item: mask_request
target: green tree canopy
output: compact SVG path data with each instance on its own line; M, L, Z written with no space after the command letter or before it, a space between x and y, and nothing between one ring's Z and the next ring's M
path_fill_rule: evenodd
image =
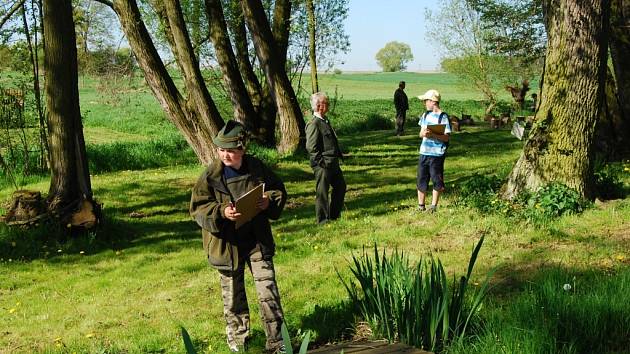
M401 42L393 41L387 43L383 48L378 51L375 57L379 66L381 66L382 70L386 72L391 72L406 70L406 64L414 59L409 45Z

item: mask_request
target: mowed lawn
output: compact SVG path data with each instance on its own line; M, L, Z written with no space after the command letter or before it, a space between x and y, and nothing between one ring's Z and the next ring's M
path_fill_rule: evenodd
M493 279L498 296L508 297L551 264L573 269L599 269L613 274L615 269L628 267L630 256L630 202L627 198L597 204L580 215L564 216L540 225L502 216L501 212L487 215L454 204L457 185L474 174L507 175L523 144L504 130L492 130L482 124L454 134L446 164L447 192L436 215L416 212L415 178L419 138L414 122L409 122L406 136L394 137L392 129L340 134L340 141L350 156L342 166L348 185L345 212L340 220L319 228L314 222L314 178L304 155L281 158L274 168L285 182L290 197L281 219L272 223L277 245L276 268L286 319L291 332L313 330L318 344L350 337L353 331L345 323L347 316L343 310L347 295L336 273L349 280L348 259L375 245L388 250L401 249L414 260L429 254L440 258L450 274L464 274L472 247L483 234L487 237L476 266L475 281L481 281L489 269L498 268ZM200 353L227 353L218 274L205 261L198 227L187 214L190 189L203 168L195 163L149 169L98 173L91 178L95 197L103 203L106 220L95 236L106 240L101 247L69 253L46 246L33 260L7 259L16 245L0 241L2 275L0 279L0 353L98 353L184 353L179 327L186 327ZM123 129L117 128L116 117L99 113L95 120L86 119L87 142L100 136L98 129L110 129L112 139L131 141L161 134L155 127L136 127L133 122L147 123L144 117L130 114ZM405 74L367 82L363 86L374 86L374 96L392 94L400 77L408 81L408 87L434 87L430 79L413 81L414 74ZM253 341L250 353L262 353L265 344L251 277L246 278L253 323ZM344 87L344 99L366 99L359 80L352 80L351 88ZM139 105L135 110L145 110L163 121L155 107ZM24 188L47 191L47 179ZM0 198L7 201L12 189L0 190ZM114 110L121 115L131 109L123 104ZM343 117L335 117L332 124L342 124ZM322 86L330 79L324 75ZM471 97L464 91L461 99Z

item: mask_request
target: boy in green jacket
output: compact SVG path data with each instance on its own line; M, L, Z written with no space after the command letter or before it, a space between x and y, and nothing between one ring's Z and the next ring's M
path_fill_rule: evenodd
M274 267L272 259L275 247L269 219L278 219L286 201L287 195L283 182L258 159L245 153L246 132L241 124L231 120L226 123L213 140L217 148L220 159L211 163L193 187L189 213L202 229L203 244L209 263L219 271L221 284L228 345L231 351L238 352L243 350L249 335L250 327L250 318L244 282L244 269L246 263L251 270L256 288L265 332L267 337L266 348L269 352L278 353L285 352L280 331L283 318L279 292L276 284ZM256 206L259 210L258 214L237 229L235 223L241 215L234 205L234 201L263 182L264 192Z

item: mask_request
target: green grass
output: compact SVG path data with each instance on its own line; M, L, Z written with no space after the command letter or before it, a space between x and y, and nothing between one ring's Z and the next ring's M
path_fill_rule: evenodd
M630 353L630 304L627 300L627 295L630 290L630 269L626 267L617 271L587 270L559 267L548 267L525 285L523 290L511 296L498 296L490 304L485 316L485 326L479 328L478 337L473 341L468 341L460 346L456 345L451 348L450 353L479 353L502 352L537 353Z
M457 185L477 173L506 177L523 144L509 135L509 130L489 130L487 125L473 126L453 135L444 172L448 188L437 215L416 213L415 178L419 138L414 119L410 119L406 136L396 138L391 130L362 130L366 118L378 126L394 115L387 96L362 102L342 98L332 119L344 147L351 155L342 166L348 185L346 208L341 220L317 228L314 213L314 181L305 156L282 157L260 148L256 152L275 162L274 169L285 182L290 197L281 219L272 223L277 246L276 271L289 329L312 330L317 344L352 337L355 315L347 308L348 296L335 271L348 279L350 259L365 246L404 250L413 262L430 255L440 258L448 275L465 273L471 248L482 235L486 237L470 282L482 282L487 271L498 266L489 303L481 310L490 325L478 329L480 352L501 352L501 346L482 336L485 330L498 337L500 328L519 330L503 323L517 323L518 312L505 305L519 300L543 284L551 265L569 269L569 277L580 272L605 275L612 291L593 288L592 292L614 300L627 293L626 281L630 255L630 198L601 203L578 215L563 215L542 225L455 205ZM93 353L185 352L180 327L187 329L198 352L227 353L218 273L209 267L203 255L200 231L187 214L190 189L203 167L184 159L175 163L166 159L160 167L140 166L138 170L111 168L92 175L93 194L103 203L106 220L94 239L77 239L61 244L48 240L46 229L36 234L0 229L0 329L0 352ZM86 135L101 140L87 142L99 145L121 143L131 147L170 136L174 132L145 86L138 84L131 106L100 103L90 106L83 100L99 102L97 91L82 93L82 110L91 109L85 116ZM261 353L265 343L250 276L246 277L253 324L252 353ZM29 181L25 188L47 191L49 182L45 177ZM533 331L531 348L547 348L548 337ZM591 335L568 331L562 341L567 342ZM13 190L6 186L0 189L0 200L7 200ZM383 85L393 93L398 77ZM588 312L568 318L592 319ZM350 87L346 90L360 99L362 93ZM627 169L621 177L627 187L630 179ZM592 303L593 312L608 305ZM179 156L177 150L168 150L167 156ZM139 156L152 154L148 149Z

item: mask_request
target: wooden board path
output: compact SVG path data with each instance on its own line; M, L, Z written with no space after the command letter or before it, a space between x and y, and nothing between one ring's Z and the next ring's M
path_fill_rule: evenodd
M430 354L432 353L399 343L389 343L386 341L373 341L369 342L365 341L359 342L349 342L333 345L326 346L313 350L308 351L309 354L338 354L343 350L343 354L384 354L388 353L395 354Z

